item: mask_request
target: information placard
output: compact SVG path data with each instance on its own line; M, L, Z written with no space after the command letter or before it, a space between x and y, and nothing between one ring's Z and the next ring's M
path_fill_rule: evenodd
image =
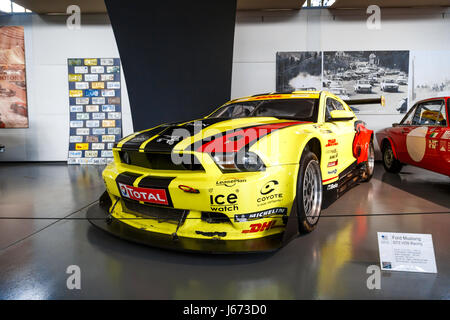
M391 271L405 271L412 272L437 273L437 271L433 244L431 234L396 233L382 232L378 232L378 240L380 260L381 269Z

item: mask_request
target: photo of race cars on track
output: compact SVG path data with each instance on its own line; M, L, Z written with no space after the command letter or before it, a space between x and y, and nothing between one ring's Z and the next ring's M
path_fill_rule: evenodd
M409 51L326 51L323 55L323 88L346 99L361 99L375 97L382 95L386 98L386 108L381 109L374 106L366 106L361 110L357 105L351 107L355 113L380 113L391 114L404 113L407 111L408 97L409 57Z

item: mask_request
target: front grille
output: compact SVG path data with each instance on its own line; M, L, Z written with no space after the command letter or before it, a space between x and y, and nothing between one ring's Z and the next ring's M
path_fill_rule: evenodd
M120 151L119 154L122 163L127 163L127 164L146 168L150 169L161 170L183 170L200 171L204 171L204 169L195 155L187 154L181 157L179 164L173 162L171 154L159 153L155 153L132 151ZM129 157L129 162L125 161L124 153L127 153Z
M187 216L182 214L186 211L172 208L166 208L146 205L138 202L125 199L122 199L124 206L125 211L134 214L158 220L158 222L166 222L178 224L182 220L180 224L183 224L186 217Z

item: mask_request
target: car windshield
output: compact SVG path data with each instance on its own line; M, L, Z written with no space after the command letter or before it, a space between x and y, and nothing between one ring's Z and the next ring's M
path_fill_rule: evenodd
M369 84L369 82L365 80L362 80L358 82L361 84Z
M385 80L386 83L394 83L394 80L388 79L390 80Z
M273 100L249 101L233 103L225 106L217 110L208 117L211 118L226 118L261 117L275 117L281 119L292 119L315 122L317 121L318 105L318 99L277 99Z

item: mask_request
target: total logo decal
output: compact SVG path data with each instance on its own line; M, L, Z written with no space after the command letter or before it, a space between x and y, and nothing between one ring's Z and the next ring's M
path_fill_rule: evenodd
M277 180L272 180L263 185L259 193L263 196L258 198L257 199L258 206L281 201L283 197L283 193L273 193L277 187L279 183Z
M267 210L246 214L238 214L234 216L235 223L236 222L243 222L261 219L271 217L277 215L286 215L287 213L287 208L279 207L277 208L267 209Z
M130 186L120 183L118 183L121 194L123 197L138 201L141 201L151 203L164 205L168 205L168 201L165 189L142 188Z
M337 146L338 144L337 140L335 139L329 139L326 145L324 146L326 147Z
M250 225L250 229L244 230L243 229L242 233L253 233L265 231L270 229L273 228L276 222L276 220L272 220L272 221L262 223L252 224Z
M231 193L226 196L221 194L217 195L210 195L210 207L211 211L219 212L223 212L234 211L238 210L238 206L236 203L238 199L237 195L233 193Z

